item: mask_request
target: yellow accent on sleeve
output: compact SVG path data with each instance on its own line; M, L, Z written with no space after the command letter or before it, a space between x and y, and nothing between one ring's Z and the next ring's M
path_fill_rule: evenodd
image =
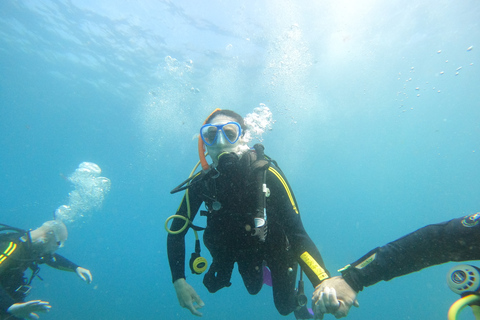
M8 247L5 250L0 256L0 264L4 262L8 257L9 256L14 252L17 246L14 242L10 242Z
M268 170L274 174L280 181L284 187L286 191L293 208L296 213L298 214L299 212L290 190L287 183L286 182L278 171L271 167L270 166Z
M374 253L359 264L356 266L354 267L357 269L362 269L366 267L368 265L373 261L374 261L376 257L376 253Z
M337 271L341 273L342 272L346 271L347 269L351 267L351 265L349 264L347 265L342 268L338 270Z
M311 270L316 274L320 281L324 281L323 280L328 278L329 277L327 273L325 271L311 255L306 251L300 256L300 257Z

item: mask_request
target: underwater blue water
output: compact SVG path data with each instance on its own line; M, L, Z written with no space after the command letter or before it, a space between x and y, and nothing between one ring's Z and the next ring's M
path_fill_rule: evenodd
M274 129L263 135L266 153L278 161L296 194L306 229L319 248L331 273L372 249L423 226L480 211L480 24L480 4L475 0L446 1L420 0L415 2L366 0L358 1L152 1L71 0L67 1L5 0L0 3L0 222L31 229L51 218L55 209L66 202L73 185L66 178L84 161L95 162L112 184L101 209L69 226L69 241L58 252L92 271L94 282L88 286L72 274L42 267L43 282L37 279L30 298L50 301L53 310L40 319L193 319L189 312L178 305L167 264L164 220L176 211L182 195L169 195L169 191L187 177L197 160L195 135L206 116L216 107L233 109L245 116L262 102L273 112ZM351 311L349 319L442 319L457 297L447 288L445 277L451 263L369 287L359 294L360 308ZM282 319L275 309L269 286L255 296L249 296L237 273L231 287L210 295L203 286L201 276L188 275L188 281L207 304L202 310L205 319ZM187 255L193 248L193 234L187 236ZM464 319L473 318L465 311Z

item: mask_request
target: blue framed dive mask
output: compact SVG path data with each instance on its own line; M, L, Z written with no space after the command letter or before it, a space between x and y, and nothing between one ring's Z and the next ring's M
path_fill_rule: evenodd
M230 144L236 143L240 137L242 133L241 127L239 123L235 122L229 122L227 123L218 125L210 124L206 124L201 127L200 131L200 135L205 145L210 146L214 145L218 139L220 133L224 134L223 135Z

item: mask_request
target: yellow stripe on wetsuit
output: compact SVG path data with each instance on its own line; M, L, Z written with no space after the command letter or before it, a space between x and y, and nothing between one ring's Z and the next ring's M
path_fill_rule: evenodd
M319 279L321 281L329 277L327 273L325 271L311 255L310 255L306 250L300 257L305 263L315 274Z
M283 185L286 191L291 203L294 210L298 215L299 212L290 190L287 183L278 171L271 167L270 166L268 170L274 174L280 181Z
M14 242L10 242L8 247L6 249L0 256L0 264L4 262L4 260L8 258L15 250L17 246Z

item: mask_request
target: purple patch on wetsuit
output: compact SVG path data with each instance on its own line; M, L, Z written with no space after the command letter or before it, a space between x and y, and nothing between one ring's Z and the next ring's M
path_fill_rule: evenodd
M271 287L272 286L272 282L271 271L267 268L269 267L264 266L263 269L263 283Z

